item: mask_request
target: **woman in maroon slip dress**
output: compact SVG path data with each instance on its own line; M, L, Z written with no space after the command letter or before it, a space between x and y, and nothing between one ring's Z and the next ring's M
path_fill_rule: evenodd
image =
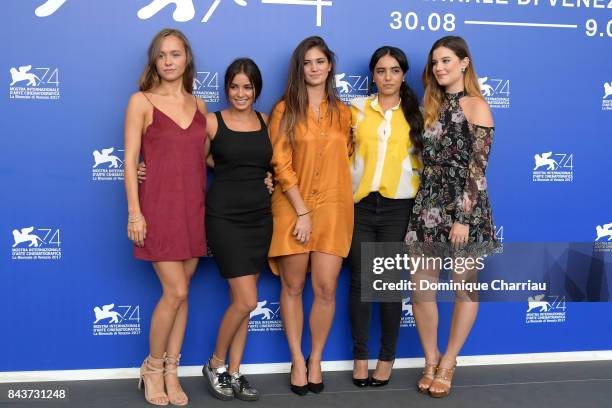
M206 253L204 222L204 200L206 179L205 162L208 147L205 130L205 103L191 94L195 70L191 48L185 36L178 30L164 29L155 36L149 48L147 65L140 79L140 91L132 95L127 108L125 124L125 182L128 205L128 236L134 243L134 257L150 261L162 285L163 293L152 315L150 331L150 353L141 366L139 387L144 381L146 402L156 405L187 405L188 399L178 382L177 371L187 318L187 295L190 280L195 271L199 257ZM141 153L146 161L149 179L138 186L137 167Z

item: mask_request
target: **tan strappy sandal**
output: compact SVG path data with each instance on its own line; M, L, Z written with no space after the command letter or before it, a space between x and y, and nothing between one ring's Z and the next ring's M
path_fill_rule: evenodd
M145 400L152 405L165 406L169 403L167 394L163 391L155 393L150 392L151 387L148 382L149 376L156 374L163 374L164 370L163 366L164 364L164 358L155 358L150 355L143 361L140 371L140 376L138 385L138 389L144 389ZM164 402L157 402L153 400L161 400ZM157 364L159 366L154 366L153 364Z
M451 385L452 379L455 371L456 363L452 368L448 368L438 367L435 374L434 379L430 386L429 392L430 396L436 398L440 398L445 397L449 395L451 390ZM431 388L434 387L434 383L436 388L441 388L443 391L432 391Z
M181 355L180 354L177 356L166 355L165 360L164 377L170 374L177 375L177 370L180 360ZM183 391L179 391L171 394L168 391L168 397L169 401L172 405L179 406L183 406L187 405L189 401L187 395Z
M437 364L432 364L426 363L424 368L422 372L422 377L417 383L417 388L420 393L425 394L428 392L429 388L434 380L435 375L437 370Z

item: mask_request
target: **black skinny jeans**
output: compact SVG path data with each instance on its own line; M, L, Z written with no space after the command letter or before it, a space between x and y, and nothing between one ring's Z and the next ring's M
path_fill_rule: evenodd
M371 193L355 205L354 222L354 229L350 251L348 257L351 273L350 300L350 315L352 330L354 359L369 359L368 346L368 341L372 309L371 302L361 302L361 242L402 242L405 236L414 201L413 199L392 199L386 198L377 193ZM402 306L400 302L380 302L381 335L381 346L378 359L382 361L391 361L395 359L396 348L401 318Z

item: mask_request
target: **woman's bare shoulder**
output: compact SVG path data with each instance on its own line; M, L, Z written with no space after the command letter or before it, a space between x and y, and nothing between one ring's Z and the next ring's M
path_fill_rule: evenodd
M486 127L493 127L494 124L492 115L488 103L482 98L473 96L462 99L462 108L467 119L470 123Z

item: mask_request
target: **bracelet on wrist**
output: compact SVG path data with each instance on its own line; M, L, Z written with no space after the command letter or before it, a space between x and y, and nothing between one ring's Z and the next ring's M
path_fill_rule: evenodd
M140 221L144 218L142 214L137 214L139 215L128 215L128 222L130 223L134 223Z
M300 217L308 214L311 213L312 210L309 210L301 214L297 214L298 217Z

